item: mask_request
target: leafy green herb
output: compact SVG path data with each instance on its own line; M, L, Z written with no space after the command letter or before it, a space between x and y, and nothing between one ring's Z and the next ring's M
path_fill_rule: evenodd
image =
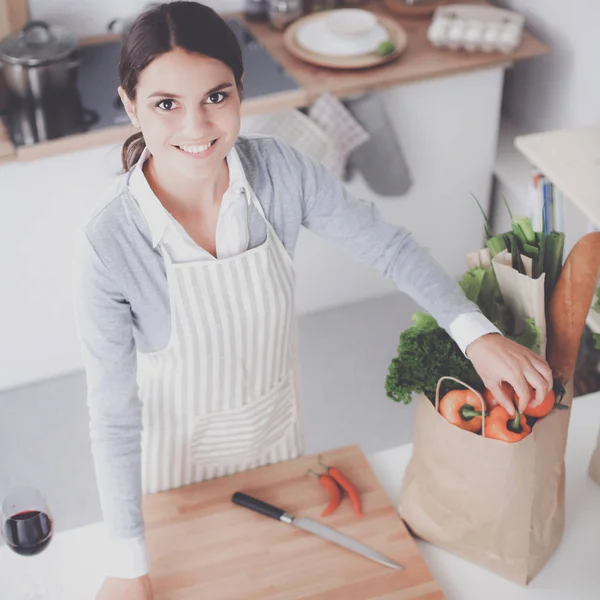
M377 54L383 57L388 55L392 53L396 50L396 45L388 40L381 43L377 49Z
M438 381L441 375L452 375L483 392L483 384L472 364L464 355L458 346L443 328L439 327L433 317L420 312L413 315L413 326L401 332L397 357L391 360L385 386L387 396L395 401L409 404L412 399L412 393L425 393L429 399L434 400ZM443 393L450 389L459 389L462 387L446 379Z

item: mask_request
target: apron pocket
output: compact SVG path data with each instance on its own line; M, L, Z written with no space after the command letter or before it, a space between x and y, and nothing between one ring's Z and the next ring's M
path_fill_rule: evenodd
M296 401L292 375L288 375L264 395L240 407L216 412L209 415L201 415L195 419L191 442L191 451L193 460L207 464L221 464L238 460L248 461L259 457L283 439L293 426L296 415Z

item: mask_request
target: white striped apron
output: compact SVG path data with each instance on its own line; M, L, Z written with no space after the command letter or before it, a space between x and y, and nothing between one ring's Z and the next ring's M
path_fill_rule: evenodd
M298 344L294 300L294 270L292 260L266 218L256 195L251 190L247 196L266 222L267 236L262 245L226 259L173 264L164 247L158 246L165 260L169 290L171 318L170 340L164 350L138 355L138 385L143 408L142 458L142 488L144 493L158 492L296 457L302 452Z

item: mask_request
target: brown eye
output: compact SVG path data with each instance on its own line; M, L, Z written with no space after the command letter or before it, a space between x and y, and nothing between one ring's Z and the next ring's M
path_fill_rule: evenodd
M163 110L168 111L173 110L174 106L174 101L171 99L163 99L155 105Z
M218 104L224 101L228 96L228 94L224 92L214 92L208 96L209 103L214 104Z

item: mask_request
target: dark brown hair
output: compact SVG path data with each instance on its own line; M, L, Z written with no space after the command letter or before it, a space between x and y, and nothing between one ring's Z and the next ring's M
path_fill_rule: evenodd
M158 4L141 14L134 22L124 38L119 61L118 72L121 85L131 100L135 100L137 86L140 74L155 58L175 48L179 48L217 59L229 67L233 72L238 91L242 95L243 62L241 48L235 35L228 25L213 9L194 1L177 1L169 3ZM123 170L127 171L137 163L143 151L145 144L142 132L137 132L125 141L122 151L122 160Z

